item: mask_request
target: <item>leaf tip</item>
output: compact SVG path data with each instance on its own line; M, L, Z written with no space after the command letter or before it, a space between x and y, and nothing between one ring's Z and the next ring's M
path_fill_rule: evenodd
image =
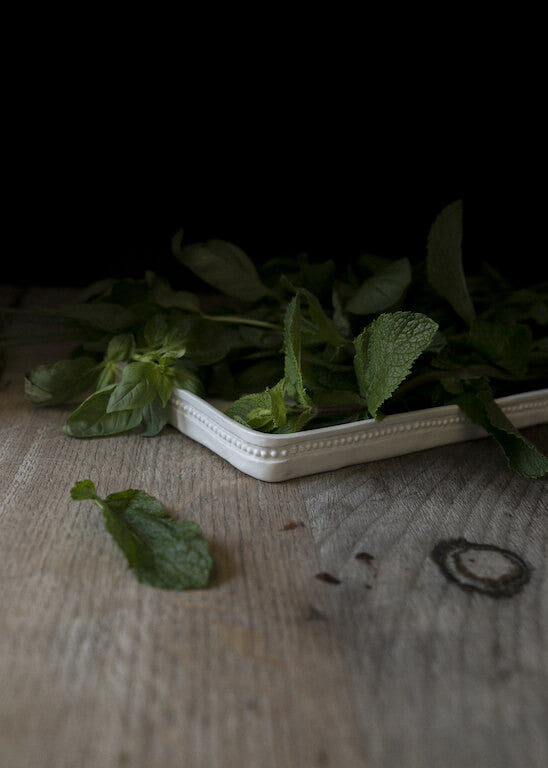
M84 500L89 499L94 500L97 496L96 489L94 484L91 480L87 479L86 480L78 481L73 487L70 492L72 500Z

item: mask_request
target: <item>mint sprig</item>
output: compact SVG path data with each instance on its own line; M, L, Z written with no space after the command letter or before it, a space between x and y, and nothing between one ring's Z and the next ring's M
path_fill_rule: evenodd
M176 520L167 514L160 501L141 490L130 489L110 494L104 499L98 496L94 483L88 479L77 482L71 490L71 498L78 501L91 500L101 508L106 528L122 551L137 580L158 588L174 590L198 589L206 587L209 581L213 565L207 542L197 524L187 520Z
M533 479L541 478L548 473L548 458L542 455L538 449L519 432L506 416L495 401L492 390L485 379L481 378L469 382L463 387L463 391L454 400L473 422L479 425L494 437L504 454L511 469L524 476Z

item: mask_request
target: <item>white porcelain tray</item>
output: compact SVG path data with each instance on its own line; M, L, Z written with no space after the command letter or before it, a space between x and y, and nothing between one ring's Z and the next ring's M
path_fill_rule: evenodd
M214 405L184 390L176 389L171 399L170 424L186 435L207 447L245 473L260 480L275 482L340 468L346 466L418 451L447 444L485 437L485 431L471 422L455 405L444 406L388 416L379 423L372 419L285 435L274 435L262 433L243 426L228 417ZM521 428L548 422L548 388L502 398L497 401L515 426Z

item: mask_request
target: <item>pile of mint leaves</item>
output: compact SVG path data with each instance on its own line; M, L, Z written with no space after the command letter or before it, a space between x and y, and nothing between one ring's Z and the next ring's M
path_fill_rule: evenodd
M172 250L181 267L181 284L187 276L201 285L198 291L181 290L150 270L142 279L104 279L82 290L76 302L40 313L57 324L57 338L74 339L75 347L69 358L34 368L25 377L26 398L38 406L79 402L63 426L66 434L78 438L109 436L133 430L145 436L157 435L168 421L170 394L180 387L207 398L219 398L230 403L225 413L240 423L264 432L289 433L369 418L380 420L391 414L453 403L496 440L513 470L532 479L548 474L548 459L508 420L495 398L545 387L548 381L548 283L516 288L491 265L484 262L476 275L465 275L462 264L463 202L458 199L443 208L430 227L423 261L412 265L408 258L388 259L379 255L361 254L349 259L312 262L305 253L296 258L274 258L258 267L238 245L218 239L186 244L182 230L173 237Z

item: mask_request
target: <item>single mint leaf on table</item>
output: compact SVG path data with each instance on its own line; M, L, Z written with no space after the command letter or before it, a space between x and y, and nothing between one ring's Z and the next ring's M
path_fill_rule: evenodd
M462 263L463 209L462 200L457 200L444 208L436 218L430 229L427 240L426 264L428 281L434 290L448 301L458 315L470 326L476 315L465 277Z
M213 566L208 544L197 524L187 520L176 520L167 514L160 501L141 490L130 489L110 494L105 499L99 498L92 480L84 480L75 484L71 491L71 497L75 500L91 500L102 509L106 528L122 551L137 580L154 587L175 590L183 590L207 587Z
M380 315L364 329L354 342L356 351L354 363L360 394L365 399L370 414L375 418L379 418L379 409L408 375L414 362L427 348L434 337L438 326L433 320L419 313L407 312L396 312Z
M503 451L510 467L519 474L532 479L538 479L548 474L548 459L529 441L518 430L509 420L496 402L488 383L484 379L468 383L463 392L456 397L455 401L464 413L475 423L483 427L487 432L493 436Z

